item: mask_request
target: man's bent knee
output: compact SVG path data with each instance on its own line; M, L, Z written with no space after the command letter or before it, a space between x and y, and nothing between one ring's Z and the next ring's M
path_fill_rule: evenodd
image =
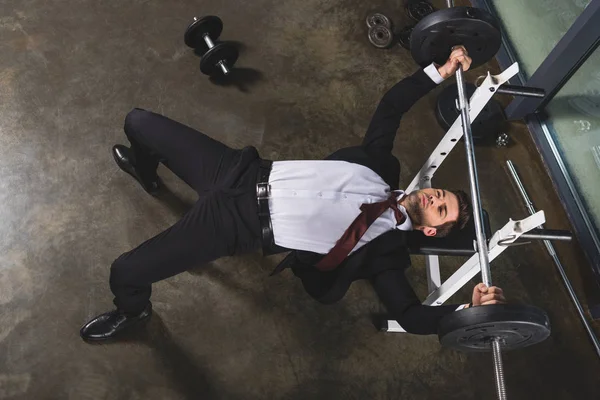
M120 286L127 285L133 278L132 274L133 270L123 256L121 256L114 261L111 266L110 271L110 285L113 286L115 285Z
M145 120L153 114L148 111L139 108L135 108L129 112L125 118L124 129L127 134L135 134L140 132Z

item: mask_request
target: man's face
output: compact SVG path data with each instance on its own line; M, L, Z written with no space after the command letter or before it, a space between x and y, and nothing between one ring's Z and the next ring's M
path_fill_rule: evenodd
M406 209L413 225L414 229L422 230L428 236L434 236L436 232L435 226L438 226L448 222L456 221L459 214L459 205L457 197L452 193L442 189L430 188L411 192L401 203Z

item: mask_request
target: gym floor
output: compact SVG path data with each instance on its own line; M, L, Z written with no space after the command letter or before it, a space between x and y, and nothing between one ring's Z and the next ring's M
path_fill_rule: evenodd
M173 224L194 201L194 193L162 166L159 171L169 189L157 199L149 196L114 164L110 151L114 143L126 143L122 129L124 117L134 106L149 109L194 127L235 148L254 144L269 159L320 159L337 148L358 144L382 93L417 68L407 51L397 46L387 50L376 50L367 40L364 19L373 10L384 11L401 27L409 23L400 1L317 0L241 2L229 0L180 1L4 0L0 8L0 199L0 399L129 399L468 399L495 398L491 354L465 354L441 348L436 337L378 333L370 318L383 310L367 282L356 282L340 303L322 307L303 292L300 282L288 272L267 277L280 257L263 258L258 254L220 260L154 285L154 315L145 331L110 345L88 345L79 338L79 327L94 316L113 308L108 284L109 266L116 257ZM534 304L549 312L553 335L541 344L503 355L509 398L568 399L593 398L600 392L600 363L550 257L541 243L509 249L492 266L493 279L513 302ZM525 126L515 122L508 131L514 141L509 148L477 147L483 205L490 213L493 230L528 215L504 167L506 159L513 159L537 208L545 210L549 228L571 229ZM241 42L236 84L213 82L199 72L199 59L183 42L183 32L194 15L219 15L225 23L222 39ZM443 134L432 112L439 88L416 105L404 118L394 150L403 165L402 180L407 185ZM597 301L589 267L576 242L555 245L583 304ZM435 177L436 186L468 188L464 148L458 145ZM423 257L414 257L409 277L420 297L428 291ZM447 277L465 260L461 258L442 258L442 274ZM500 72L494 62L467 74L471 82L486 71ZM475 279L449 301L467 302Z

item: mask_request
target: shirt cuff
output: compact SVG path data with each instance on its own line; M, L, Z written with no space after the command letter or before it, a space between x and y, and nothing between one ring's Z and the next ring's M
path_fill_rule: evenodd
M443 82L444 80L438 71L434 63L433 63L423 69L425 70L424 71L434 83L439 84Z
M467 306L469 305L467 304L463 304L458 307L457 308L455 311L458 311L463 309Z

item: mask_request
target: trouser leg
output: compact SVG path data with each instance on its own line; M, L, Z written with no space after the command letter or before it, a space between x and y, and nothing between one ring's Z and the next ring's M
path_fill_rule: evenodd
M171 227L132 250L122 255L111 265L110 286L115 297L114 304L120 309L133 314L141 312L148 303L151 292L151 284L224 256L247 253L259 249L261 245L261 237L256 205L256 194L253 188L217 191L201 197L191 210L179 221Z
M159 162L161 162L200 194L218 185L221 179L225 177L229 171L239 158L241 150L232 149L220 142L196 130L158 114L139 109L134 109L126 116L124 130L130 142L136 167L141 174L154 176Z

